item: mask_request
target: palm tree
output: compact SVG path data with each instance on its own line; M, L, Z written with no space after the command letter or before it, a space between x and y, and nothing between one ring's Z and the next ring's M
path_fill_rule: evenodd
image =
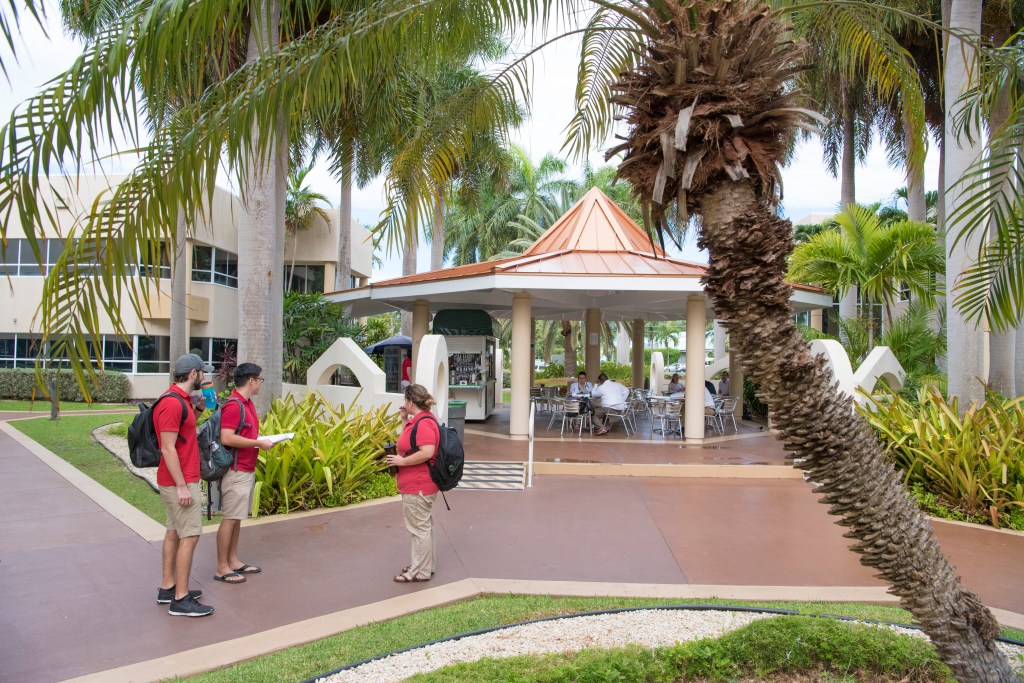
M680 215L695 211L702 217L699 244L710 252L706 288L744 361L744 370L759 384L784 440L833 514L840 515L864 564L874 568L921 623L948 664L961 681L1012 681L1016 676L993 643L999 625L977 597L962 587L934 538L931 527L905 491L868 427L836 393L830 373L807 352L807 344L797 332L789 306L790 286L786 284L787 257L792 247L792 225L777 215L780 163L797 128L807 118L791 76L806 65L801 45L788 39L779 17L758 2L713 0L683 6L653 1L619 9L641 36L636 47L639 64L609 74L610 88L628 126L619 173L635 186L654 230L663 229L665 210L674 202ZM863 28L837 7L827 17L839 39L863 45L863 40L888 41L884 34L864 35ZM892 67L879 60L868 63L868 76L883 97L889 95L879 73Z
M319 203L330 205L329 201L324 195L305 186L305 179L312 170L312 166L307 166L289 173L285 209L285 224L286 234L292 239L292 258L287 283L292 287L297 250L298 235L312 228L318 220L329 223L330 217ZM339 240L344 238L339 234ZM341 230L345 227L342 223Z
M862 303L869 304L881 303L885 308L885 321L893 321L892 306L903 286L909 288L912 294L928 306L935 305L934 275L944 266L942 250L936 243L934 229L926 223L904 220L883 226L877 212L868 207L851 206L835 217L839 229L820 232L795 248L790 257L789 277L795 281L819 284L843 297L849 291L859 292Z

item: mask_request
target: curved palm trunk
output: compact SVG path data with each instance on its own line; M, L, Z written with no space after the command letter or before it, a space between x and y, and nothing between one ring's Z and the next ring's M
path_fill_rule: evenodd
M850 101L851 95L850 89L846 88L843 94L843 146L841 162L841 190L840 209L844 210L850 205L856 202L855 182L856 166L856 133L855 108ZM856 288L852 288L841 297L839 304L839 315L843 318L855 318L858 314L858 296Z
M339 211L338 255L337 260L335 289L339 291L351 288L352 262L351 249L352 197L352 187L351 172L343 170Z
M254 400L258 412L265 415L273 399L282 395L283 293L285 224L284 219L288 156L286 120L281 116L277 125L275 144L267 158L251 159L245 194L247 215L240 223L238 267L239 291L239 326L238 361L261 365L266 380L260 393ZM276 48L279 41L280 3L272 0L270 5L260 3L260 10L268 21L254 25L249 38L247 60L252 61L263 51Z
M924 168L923 161L912 164L908 158L906 171L907 189L908 219L924 223L926 219L926 198L924 178ZM905 149L910 150L914 141L910 128L909 121L905 116L904 125Z
M1005 658L994 645L999 625L975 595L962 587L934 537L931 526L905 492L897 472L883 454L878 439L853 410L851 399L838 396L823 360L809 354L809 346L796 329L789 302L791 289L784 279L792 243L792 226L757 199L750 181L718 185L702 202L703 229L699 245L709 251L710 261L705 285L714 302L716 315L726 325L743 362L743 368L760 387L776 426L799 467L808 472L821 499L848 529L861 563L876 570L921 624L961 683L1017 681Z

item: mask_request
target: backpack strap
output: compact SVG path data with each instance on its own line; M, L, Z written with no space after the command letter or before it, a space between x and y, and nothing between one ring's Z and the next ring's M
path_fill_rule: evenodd
M418 451L418 446L416 440L416 435L420 420L425 418L418 418L413 423L410 435L410 449L404 454L407 456L412 454ZM438 429L439 435L440 437L440 424L432 413L427 412L428 417L433 420Z
M240 413L240 421L234 432L235 435L240 434L242 430L249 426L246 420L246 411L244 403L239 399L234 397L230 397L225 401L225 405L232 402L238 405ZM236 447L233 451L233 461L231 469L237 470L238 450ZM224 407L222 404L221 411L223 412Z
M182 409L181 419L179 425L177 438L183 441L185 440L181 433L181 428L187 419L188 414L187 413L188 407L184 399L177 392L171 391L167 391L158 398L154 403L151 410L155 413L156 408L160 401L167 397L172 396L178 399ZM154 425L154 431L156 431L155 424Z

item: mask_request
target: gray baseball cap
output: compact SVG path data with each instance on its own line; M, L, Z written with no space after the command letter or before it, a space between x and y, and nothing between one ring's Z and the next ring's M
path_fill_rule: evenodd
M178 358L174 364L174 375L184 375L194 370L198 370L207 373L212 373L215 369L196 354L187 354Z

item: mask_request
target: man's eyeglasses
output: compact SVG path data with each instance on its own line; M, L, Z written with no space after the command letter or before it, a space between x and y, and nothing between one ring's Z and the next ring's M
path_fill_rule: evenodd
M264 383L265 382L265 378L261 377L258 377L254 379L257 379L260 383Z

